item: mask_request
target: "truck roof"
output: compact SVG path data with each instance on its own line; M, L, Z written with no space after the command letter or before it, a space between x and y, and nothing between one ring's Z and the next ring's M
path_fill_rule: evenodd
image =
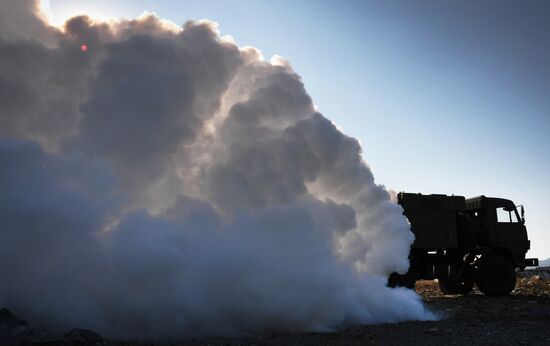
M419 193L414 193L400 192L398 195L398 203L408 210L422 210L426 211L431 210L454 210L458 211L463 210L470 210L488 207L515 207L515 204L510 200L501 198L489 197L482 195L466 199L462 196L453 195L437 194L424 195Z
M483 195L479 196L466 199L466 210L477 209L485 207L489 204L494 207L516 206L511 200L500 198L491 197L487 197Z

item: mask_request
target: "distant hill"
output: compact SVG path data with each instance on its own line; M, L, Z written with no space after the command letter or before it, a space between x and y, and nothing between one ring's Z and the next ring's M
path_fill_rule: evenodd
M550 258L547 258L547 259L539 261L539 267L550 267Z

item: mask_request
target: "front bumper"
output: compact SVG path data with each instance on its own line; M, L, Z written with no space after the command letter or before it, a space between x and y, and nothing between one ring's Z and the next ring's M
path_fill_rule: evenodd
M538 258L526 258L524 261L523 266L528 267L526 266L533 267L537 267L539 265L539 261Z

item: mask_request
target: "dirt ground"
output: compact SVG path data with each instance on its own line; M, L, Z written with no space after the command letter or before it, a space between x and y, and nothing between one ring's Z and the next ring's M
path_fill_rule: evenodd
M75 329L63 336L53 335L46 331L31 328L23 321L17 318L7 310L0 310L0 345L108 345L125 346L148 345L288 345L480 345L550 345L550 282L548 273L544 272L542 276L530 276L518 279L517 287L509 297L487 297L476 290L468 296L445 295L440 292L437 281L418 281L415 289L423 298L428 307L442 316L442 320L429 322L409 322L349 327L331 333L265 334L260 336L231 338L210 338L120 342L103 339L98 335L90 331Z
M476 290L468 296L444 295L439 291L438 283L433 281L419 281L416 286L416 290L423 298L429 308L442 314L444 318L435 322L410 322L352 327L335 332L329 333L278 334L241 338L210 338L155 342L140 342L120 343L116 345L175 345L179 344L196 345L375 345L550 345L550 280L544 280L538 277L519 278L517 287L509 297L487 297Z

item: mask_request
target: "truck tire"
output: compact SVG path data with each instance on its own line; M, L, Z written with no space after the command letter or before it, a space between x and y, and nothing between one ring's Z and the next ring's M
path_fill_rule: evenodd
M439 285L440 290L445 294L455 294L468 295L471 291L473 287L474 282L470 280L463 281L457 280L450 280L438 279Z
M516 273L513 263L504 256L497 254L493 254L481 262L481 265L476 276L476 283L479 290L486 295L493 296L504 296L510 294L515 287L516 281Z

